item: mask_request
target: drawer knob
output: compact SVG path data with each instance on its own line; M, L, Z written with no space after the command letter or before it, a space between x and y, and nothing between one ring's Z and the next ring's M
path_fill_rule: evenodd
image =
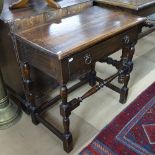
M123 38L123 43L125 44L129 44L130 40L130 37L127 35L126 34Z
M87 54L84 56L85 64L89 65L90 63L91 65L92 59L90 54Z

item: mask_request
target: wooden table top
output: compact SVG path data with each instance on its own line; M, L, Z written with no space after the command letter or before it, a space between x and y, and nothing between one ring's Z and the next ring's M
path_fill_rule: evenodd
M85 49L99 42L111 37L116 34L119 33L144 21L144 18L139 17L128 14L118 11L114 11L110 9L97 6L93 6L76 15L66 18L62 19L60 23L51 23L45 24L17 34L16 33L17 37L27 42L33 46L36 46L42 49L49 54L52 55L56 56L58 59L62 59L67 57L77 52Z
M134 10L138 10L137 11L141 9L145 8L152 5L155 5L155 0L97 0L95 1L100 2L105 4L112 5L122 7L123 7Z

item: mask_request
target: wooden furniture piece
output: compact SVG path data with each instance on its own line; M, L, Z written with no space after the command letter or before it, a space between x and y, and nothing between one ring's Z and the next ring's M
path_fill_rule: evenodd
M129 9L136 12L139 11L139 14L144 15L143 9L147 9L146 8L151 6L152 7L155 3L155 1L153 0L95 0L98 2L104 3L110 5L112 5L120 7Z
M0 38L1 42L0 47L0 64L3 77L5 84L12 95L13 94L19 100L22 105L23 109L27 110L23 107L26 105L24 91L22 83L22 76L20 70L20 65L14 41L10 34L12 32L24 31L26 29L40 25L48 21L47 20L55 21L61 19L61 18L70 16L79 12L91 6L93 1L85 0L63 0L58 2L61 7L61 9L56 10L52 8L47 6L44 0L31 0L32 3L31 6L22 9L12 10L9 9L10 4L18 0L4 0L4 8L0 20L0 26L1 32ZM35 80L36 97L36 101L39 105L43 101L45 102L51 99L51 95L54 88L57 87L57 82L49 76L44 74L35 68L31 67L31 77L34 82Z
M139 38L141 38L155 31L155 23L154 25L155 17L155 0L95 0L95 1L99 6L99 4L104 7L109 7L115 9L120 9L124 11L126 11L132 14L140 16L145 17L148 19L144 25L145 27L149 27L139 35Z
M18 1L10 5L10 9L16 9L25 8L28 4L29 0L18 0ZM61 8L59 4L53 0L45 0L49 6L53 8L60 9Z
M62 140L65 152L69 152L73 149L72 140L72 134L69 127L70 125L70 116L72 111L79 106L82 101L95 93L105 86L115 91L120 94L120 102L125 103L127 98L128 90L128 84L133 66L132 58L134 53L134 47L138 38L138 34L141 30L142 25L144 21L144 18L137 17L123 12L100 7L98 6L92 6L77 14L67 18L62 18L59 22L50 21L46 18L47 21L40 25L36 25L33 27L12 33L13 37L16 42L19 59L21 63L21 67L26 98L28 104L27 108L30 112L34 124L42 123L59 138ZM31 68L32 66L56 80L58 82L60 89L60 94L47 103L43 103L39 106L36 105L35 98L35 93L33 83L34 82L31 78ZM62 100L60 107L60 114L62 114L64 131L61 131L50 122L49 122L41 115L58 100ZM115 74L104 80L96 76L95 64L98 60L115 66L118 70ZM81 96L68 101L68 93L87 82L93 87ZM122 49L122 56L120 62L107 57L120 49ZM119 88L110 83L117 77L123 84L122 88ZM74 79L80 79L80 82L71 88L67 88L67 83ZM20 27L22 20L18 22L18 27ZM26 19L25 23L30 23L29 19Z

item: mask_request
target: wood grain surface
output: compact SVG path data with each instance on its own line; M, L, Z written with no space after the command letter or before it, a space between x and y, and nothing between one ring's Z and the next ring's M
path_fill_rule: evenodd
M97 0L95 1L111 5L123 7L135 10L139 10L154 4L155 6L155 0Z
M65 18L60 21L60 23L50 23L42 25L20 33L21 34L17 34L17 36L28 42L33 46L37 46L43 48L47 52L52 55L54 55L58 57L58 59L62 59L80 50L84 50L86 48L90 46L92 46L98 42L103 41L103 40L123 31L141 22L145 19L139 17L128 14L118 11L114 11L109 9L96 6L94 6L85 10L77 15L72 16L68 18Z

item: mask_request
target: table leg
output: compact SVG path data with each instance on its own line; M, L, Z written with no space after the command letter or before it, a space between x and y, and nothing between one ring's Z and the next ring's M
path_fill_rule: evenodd
M88 74L89 84L89 85L93 87L96 83L96 76L95 65L92 65L91 70L92 71Z
M123 67L123 65L127 58L127 53L125 48L123 48L122 51L121 59L120 62L119 69L122 69ZM118 82L121 84L125 83L124 82L124 78L126 78L124 76L126 75L122 74L118 76Z
M132 45L129 45L123 48L122 62L122 68L124 71L124 72L120 78L122 78L121 80L123 83L123 87L121 88L120 101L121 103L125 103L127 99L128 93L128 83L130 78L130 74L133 68L133 64L132 60L135 50L134 44L130 44Z
M35 96L33 94L32 87L33 87L32 83L33 85L30 75L30 65L29 67L28 63L24 63L22 70L23 77L24 83L25 92L26 100L29 102L30 106L30 110L29 108L31 115L32 121L36 126L39 122L37 121L36 114L36 110L37 108L35 102Z
M68 102L67 103L68 91L66 85L62 85L64 86L61 86L60 91L62 102L62 104L60 106L60 114L62 115L63 119L64 132L63 137L64 138L63 141L64 150L69 153L73 148L72 139L72 135L69 128L70 124L69 116L71 115L70 106Z

